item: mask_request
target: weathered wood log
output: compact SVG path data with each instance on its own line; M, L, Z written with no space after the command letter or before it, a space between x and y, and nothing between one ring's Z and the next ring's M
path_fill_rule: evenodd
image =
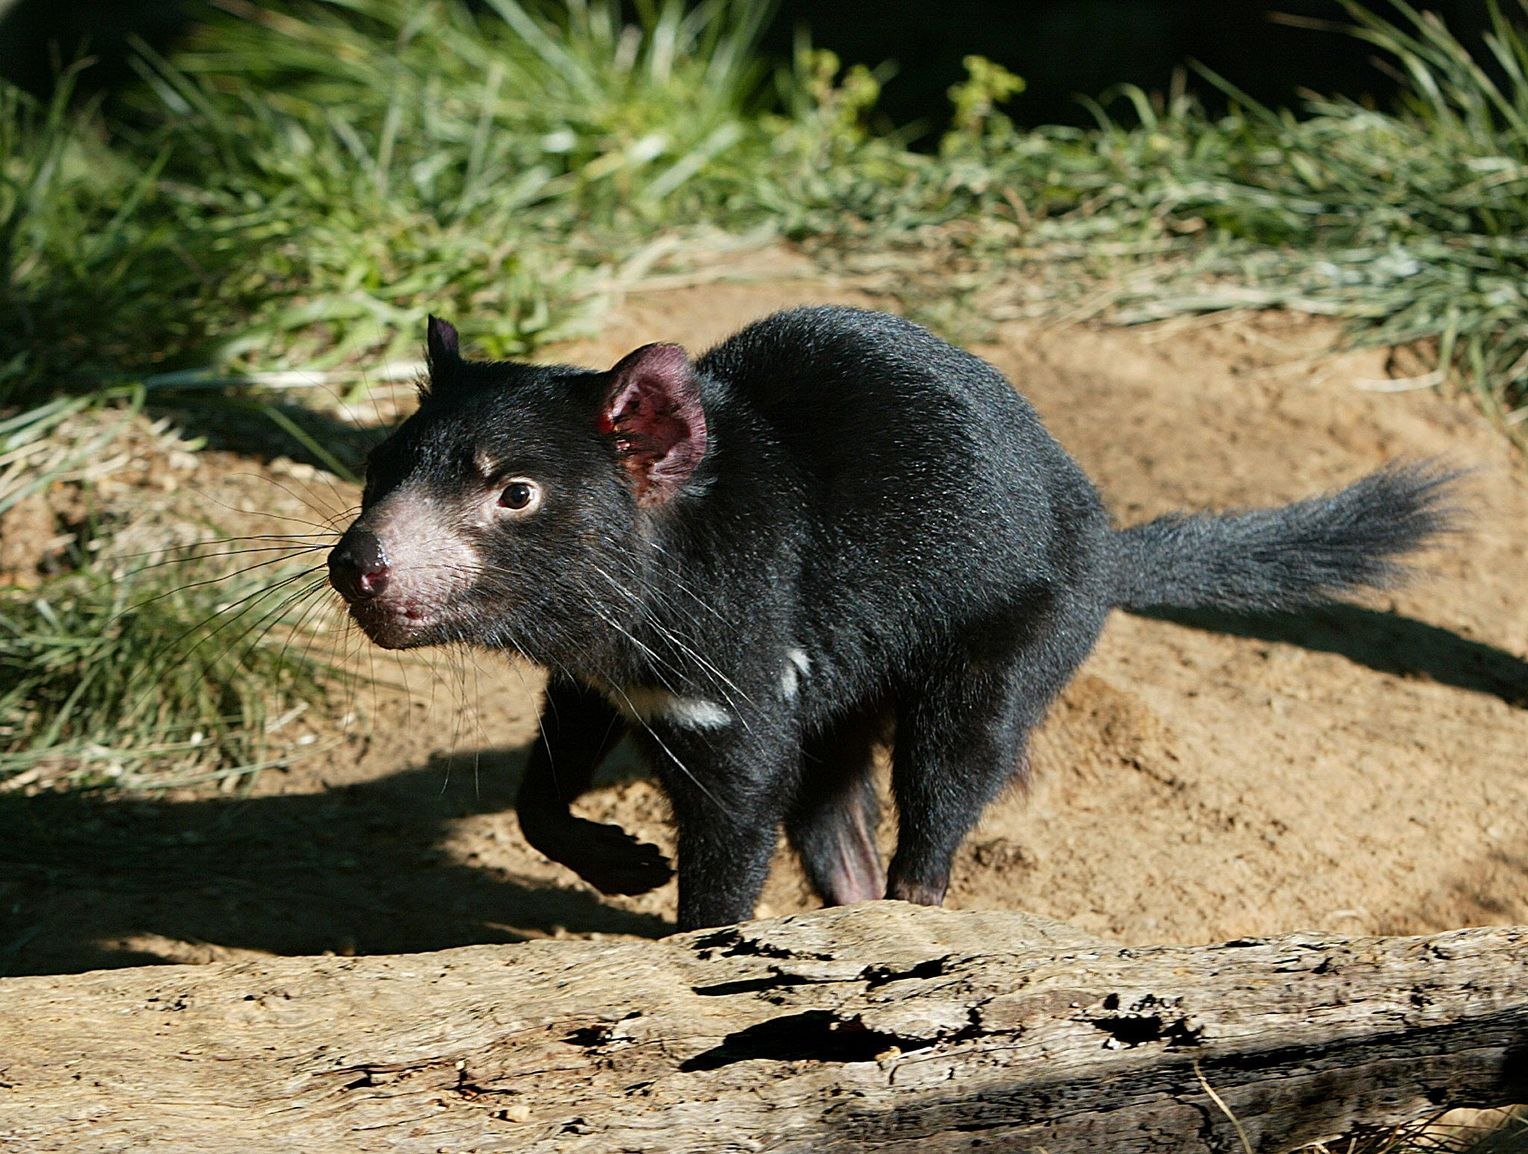
M1321 939L1299 936L1198 948L1119 948L1023 915L932 910L879 903L646 942L545 942L393 957L299 958L0 981L0 1149L30 1152L268 1150L315 1152L918 1151L1242 1151L1277 1151L1441 1105L1494 1105L1528 1100L1528 928L1472 929L1425 938Z

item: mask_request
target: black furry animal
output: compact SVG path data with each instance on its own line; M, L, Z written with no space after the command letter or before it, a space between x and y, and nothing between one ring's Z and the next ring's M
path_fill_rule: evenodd
M1306 607L1398 576L1398 560L1445 527L1445 474L1420 465L1386 468L1334 494L1277 508L1221 515L1174 515L1118 531L1088 479L996 368L899 317L845 308L808 307L759 320L694 362L672 343L640 347L608 371L463 360L454 328L432 318L428 331L429 379L418 410L370 455L361 513L329 557L331 580L368 636L389 649L455 642L520 652L551 671L541 731L527 766L517 810L527 840L606 893L639 893L666 881L670 868L656 848L569 812L604 755L628 730L638 737L671 800L678 830L679 926L700 927L750 918L782 823L822 899L837 904L884 896L938 905L947 888L953 854L986 805L1026 764L1027 736L1094 644L1110 608L1202 607L1236 611ZM899 840L887 872L877 859L871 749L891 739Z

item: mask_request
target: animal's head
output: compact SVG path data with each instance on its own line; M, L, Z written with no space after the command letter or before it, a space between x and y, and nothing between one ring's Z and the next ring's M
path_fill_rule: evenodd
M545 660L608 635L610 627L638 613L639 558L648 518L663 515L691 481L706 451L707 432L697 375L681 347L653 344L632 352L607 372L463 359L453 326L431 317L427 335L429 373L418 410L369 454L360 514L329 555L330 582L349 604L351 615L374 642L391 649L457 642L515 648Z

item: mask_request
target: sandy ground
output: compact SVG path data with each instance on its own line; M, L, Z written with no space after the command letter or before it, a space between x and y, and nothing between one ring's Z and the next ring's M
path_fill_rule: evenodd
M1166 621L1118 615L1037 738L1034 788L995 803L960 855L948 905L1030 910L1121 941L1191 943L1286 932L1405 933L1528 919L1528 532L1528 466L1465 400L1424 389L1389 393L1372 387L1392 375L1383 352L1335 352L1336 328L1296 318L1263 316L1199 320L1126 330L1008 324L977 350L1003 368L1092 475L1122 523L1176 508L1273 503L1339 485L1393 458L1434 457L1468 469L1469 530L1427 556L1417 583L1365 605L1284 622ZM673 918L674 885L635 899L603 898L526 847L508 808L534 722L540 674L488 656L405 663L363 652L330 611L328 628L360 672L329 704L290 723L315 739L292 768L262 773L245 796L202 787L144 795L70 795L20 788L0 795L0 973L54 972L156 961L198 961L247 953L398 952L538 936L665 933ZM794 278L672 287L628 298L596 339L557 352L559 359L605 364L647 340L678 340L696 351L770 309L808 301L869 301L843 284ZM192 497L206 509L249 508L292 515L345 506L356 495L301 468L213 451L175 457L175 479L103 496L131 508ZM663 799L629 754L620 750L584 812L671 847ZM786 913L814 904L794 861L782 850L759 913ZM4 525L9 566L26 540L43 549L58 529L35 503Z

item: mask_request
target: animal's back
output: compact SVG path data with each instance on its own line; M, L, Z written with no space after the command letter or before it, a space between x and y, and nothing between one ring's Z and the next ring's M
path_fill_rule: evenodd
M741 331L698 361L702 373L725 382L736 401L762 420L801 478L800 497L808 527L802 578L805 616L827 646L875 663L995 616L1095 568L1083 559L1107 531L1107 515L1082 471L1044 429L1031 407L993 366L899 317L839 307L811 307L775 314Z

